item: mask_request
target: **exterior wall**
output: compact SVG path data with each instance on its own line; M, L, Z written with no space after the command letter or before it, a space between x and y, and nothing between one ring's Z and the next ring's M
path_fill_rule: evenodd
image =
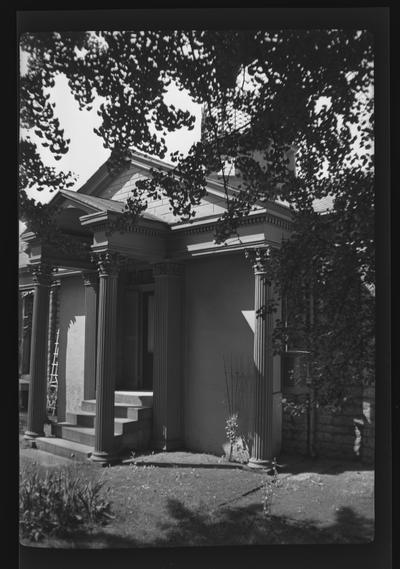
M374 460L375 400L374 389L370 388L366 389L354 388L351 396L340 412L333 412L324 408L317 408L315 414L315 424L314 449L317 455L321 457L360 460L371 464ZM307 411L297 416L293 416L290 412L284 410L283 417L283 452L306 455L308 451L309 429L309 417ZM307 389L305 388L297 393L298 400L305 400ZM288 390L283 395L288 396Z
M228 368L245 376L245 379L251 379L253 351L253 332L242 311L251 311L254 307L254 276L249 262L245 259L243 254L215 255L214 257L190 261L186 266L185 277L185 357L183 377L184 381L184 435L186 448L220 455L224 453L223 445L226 441L225 430L225 420L228 416L224 366L224 357Z
M124 202L128 197L130 193L134 187L137 181L146 177L145 175L139 172L134 168L132 168L126 171L125 171L119 175L103 190L99 196L106 199L111 199Z
M60 329L59 344L59 361L58 420L64 420L66 412L77 412L84 397L84 354L85 332L85 302L83 281L81 276L64 278L61 282L59 301L59 325Z
M170 203L166 197L160 200L149 201L149 203L146 211L168 223L175 223L180 221L180 218L176 216L172 213ZM211 199L209 200L204 200L197 206L193 207L193 211L196 212L195 220L212 215L221 215L227 209L223 207L222 201Z

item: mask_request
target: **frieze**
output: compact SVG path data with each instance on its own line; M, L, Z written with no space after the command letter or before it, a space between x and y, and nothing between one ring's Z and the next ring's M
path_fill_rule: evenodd
M134 224L129 227L123 229L122 233L135 233L142 234L149 237L161 237L165 236L165 230L157 229ZM107 236L110 236L118 230L110 230L108 223L102 223L96 226L96 232L105 231Z
M152 228L145 227L136 225L129 227L127 231L133 233L139 233L143 234L147 236L156 237L161 237L165 235L165 231Z
M261 223L266 223L280 227L289 231L292 229L292 222L273 215L264 213L259 215L249 216L244 218L240 221L239 226L253 225ZM215 228L215 222L209 224L190 227L180 231L185 235L204 233L213 231Z

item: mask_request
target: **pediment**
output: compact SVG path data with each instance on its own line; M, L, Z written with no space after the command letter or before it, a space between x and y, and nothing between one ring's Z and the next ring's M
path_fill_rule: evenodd
M150 177L150 168L170 169L172 166L159 160L134 154L131 161L130 167L114 177L110 176L103 167L77 192L81 195L86 195L124 204L130 195L137 181ZM194 209L196 213L196 219L213 215L221 215L227 209L223 190L217 180L210 179L210 183L213 187L209 187L209 192ZM158 200L147 198L148 207L145 213L161 221L174 225L180 221L179 217L174 216L168 198L164 198Z
M134 151L131 155L130 166L114 177L108 172L107 163L103 164L83 186L76 192L68 192L81 197L87 208L98 208L102 211L122 211L127 200L136 184L136 182L151 175L151 168L168 170L173 169L172 165L155 158L147 156ZM207 178L207 193L202 199L199 205L194 208L196 214L194 219L198 220L214 216L220 216L227 210L226 193L221 178L217 175ZM181 222L180 218L173 215L168 198L164 197L156 200L149 197L147 209L144 213L143 217L160 221L172 226ZM233 176L229 183L228 193L233 198L238 192L238 180ZM273 210L280 206L269 202L256 204L255 209L271 208Z

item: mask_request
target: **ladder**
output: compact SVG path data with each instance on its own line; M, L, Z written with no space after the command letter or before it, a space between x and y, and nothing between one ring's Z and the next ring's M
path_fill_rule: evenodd
M58 364L59 342L59 329L57 329L54 347L53 358L51 366L51 370L48 381L47 394L47 410L48 414L54 417L56 410L57 403L58 381Z

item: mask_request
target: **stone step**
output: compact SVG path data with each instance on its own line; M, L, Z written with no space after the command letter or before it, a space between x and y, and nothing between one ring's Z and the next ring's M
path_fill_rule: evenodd
M63 439L50 437L39 437L35 439L36 447L39 449L61 457L78 460L78 461L87 460L93 452L93 446L91 446Z
M151 418L152 414L152 407L143 405L132 405L121 403L115 403L114 410L114 414L115 418L128 418L132 420L139 420L144 419ZM85 400L81 402L81 406L82 412L78 413L86 416L93 415L94 417L96 410L96 400ZM73 414L67 414L67 416ZM71 422L75 422L72 419ZM86 420L90 421L89 419Z
M61 422L53 426L53 432L57 437L87 445L94 446L95 438L95 431L94 427L77 425L69 422ZM116 445L121 446L123 435L129 435L137 433L141 431L151 429L151 420L147 419L142 421L133 421L129 419L121 418L117 418L114 422L114 436Z
M122 435L133 433L135 433L142 429L151 424L150 420L146 419L142 421L134 421L130 419L126 418L116 418L114 422L114 430L115 434Z
M94 428L88 427L84 427L73 425L69 423L58 423L54 428L54 434L59 438L67 440L94 447L95 441L95 432ZM114 437L116 446L119 446L121 435L117 433L114 433Z
M121 403L129 405L140 406L148 406L152 407L153 401L153 391L115 391L114 398L115 396L115 403Z
M117 417L126 418L135 421L140 421L150 419L152 418L152 407L143 405L139 407L133 406L127 406L123 404L116 404L116 408L122 413L114 416Z
M83 412L78 413L66 412L66 422L74 425L86 427L94 427L95 413L82 411Z

